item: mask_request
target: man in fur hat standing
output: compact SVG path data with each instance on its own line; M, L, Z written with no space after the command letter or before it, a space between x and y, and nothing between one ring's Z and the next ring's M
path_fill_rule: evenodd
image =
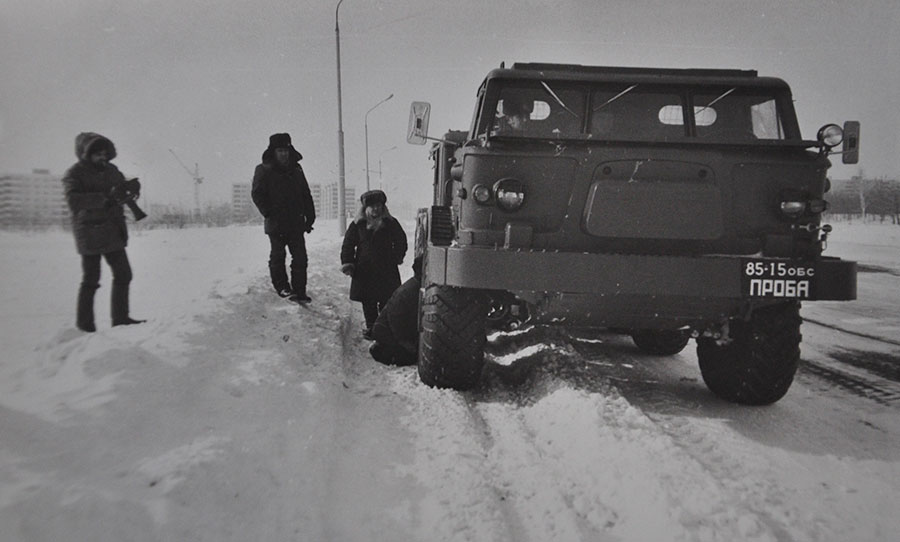
M392 294L400 285L400 276L398 267L402 262L408 249L406 236L399 222L389 212L386 206L386 194L380 190L371 190L362 194L360 198L361 205L358 214L345 232L340 255L342 272L351 277L350 292L350 299L362 303L363 312L366 328L363 334L364 338L372 340L372 328L376 319Z
M262 155L262 163L256 166L251 189L252 200L265 219L264 230L270 241L269 271L272 284L278 295L302 304L312 301L307 292L307 271L308 261L304 235L312 231L316 216L312 197L307 179L299 162L303 156L292 146L290 134L278 133L270 136L269 145ZM291 252L290 281L285 268L286 249Z
M112 271L111 316L113 326L138 324L145 321L131 318L129 314L129 287L133 276L125 249L128 239L128 235L123 207L125 202L118 199L112 190L125 182L125 177L110 161L116 157L116 150L111 140L97 133L83 132L75 138L75 153L79 161L67 170L62 180L65 194L71 213L72 227L77 249L82 258L83 273L77 301L77 327L86 332L96 332L93 306L95 293L99 286L101 267L101 256L106 259Z

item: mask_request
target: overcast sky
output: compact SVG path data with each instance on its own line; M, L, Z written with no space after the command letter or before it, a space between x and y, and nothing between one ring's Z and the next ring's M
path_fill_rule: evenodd
M832 178L848 178L862 170L866 176L900 177L900 4L897 0L500 0L407 0L385 1L343 0L339 14L347 186L365 187L365 112L393 93L393 98L368 114L370 183L379 187L379 162L389 197L424 205L429 203L431 171L426 148L405 142L409 103L418 100L432 103L431 135L469 127L476 89L487 72L502 62L555 62L601 65L757 69L759 74L784 78L792 87L802 129L809 140L825 122L862 121L860 165L833 167ZM112 138L120 154L115 163L127 174L141 177L149 202L192 204L193 182L169 150L173 150L191 169L199 163L202 203L229 201L231 184L249 181L272 132L290 132L311 183L338 180L338 128L335 44L335 0L0 0L0 172L24 172L43 167L60 174L75 161L73 137L80 131L96 131Z

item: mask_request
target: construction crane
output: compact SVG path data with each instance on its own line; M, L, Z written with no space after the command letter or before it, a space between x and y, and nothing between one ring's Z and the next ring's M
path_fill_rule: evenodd
M199 173L199 166L196 162L193 172L189 169L172 149L168 149L175 158L187 173L191 176L194 181L194 213L195 217L200 217L199 186L203 180Z

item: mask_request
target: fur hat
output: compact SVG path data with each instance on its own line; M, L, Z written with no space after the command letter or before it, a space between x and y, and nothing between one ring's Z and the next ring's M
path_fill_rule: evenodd
M291 154L291 159L293 162L297 162L302 159L302 156L292 145L291 137L289 133L277 133L271 135L269 138L269 145L262 155L263 162L270 162L274 161L274 151L278 148L288 148Z
M529 115L532 113L534 106L534 101L522 96L510 96L503 99L502 109L504 116Z
M78 159L88 161L91 153L101 150L107 150L107 159L111 160L116 157L116 150L114 145L111 140L97 133L91 132L82 132L77 135L75 139L75 153Z
M365 192L360 196L360 200L363 207L366 207L377 203L386 204L387 199L385 193L381 190L376 189Z
M376 229L383 224L383 219L391 216L386 204L386 194L381 190L370 190L363 193L360 197L361 204L356 217L354 221L359 224L365 224L371 229ZM367 224L370 222L366 211L368 206L381 203L383 206L381 215L374 221L378 224L373 228L373 224Z

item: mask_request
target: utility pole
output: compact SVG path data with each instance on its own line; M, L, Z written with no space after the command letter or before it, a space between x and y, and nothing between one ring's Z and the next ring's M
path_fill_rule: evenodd
M337 71L337 94L338 116L338 143L339 165L338 194L338 221L339 235L343 236L346 229L345 188L344 136L342 122L341 82L340 51L340 38L338 16L339 8L343 0L339 0L336 7L335 14L336 59Z
M393 92L388 97L379 102L367 111L364 118L365 134L366 173L366 191L371 190L370 183L369 155L368 134L368 124L367 120L368 116L373 110L393 97Z
M866 217L866 203L864 189L864 185L863 172L862 168L859 169L858 182L859 198L862 222L865 223Z

